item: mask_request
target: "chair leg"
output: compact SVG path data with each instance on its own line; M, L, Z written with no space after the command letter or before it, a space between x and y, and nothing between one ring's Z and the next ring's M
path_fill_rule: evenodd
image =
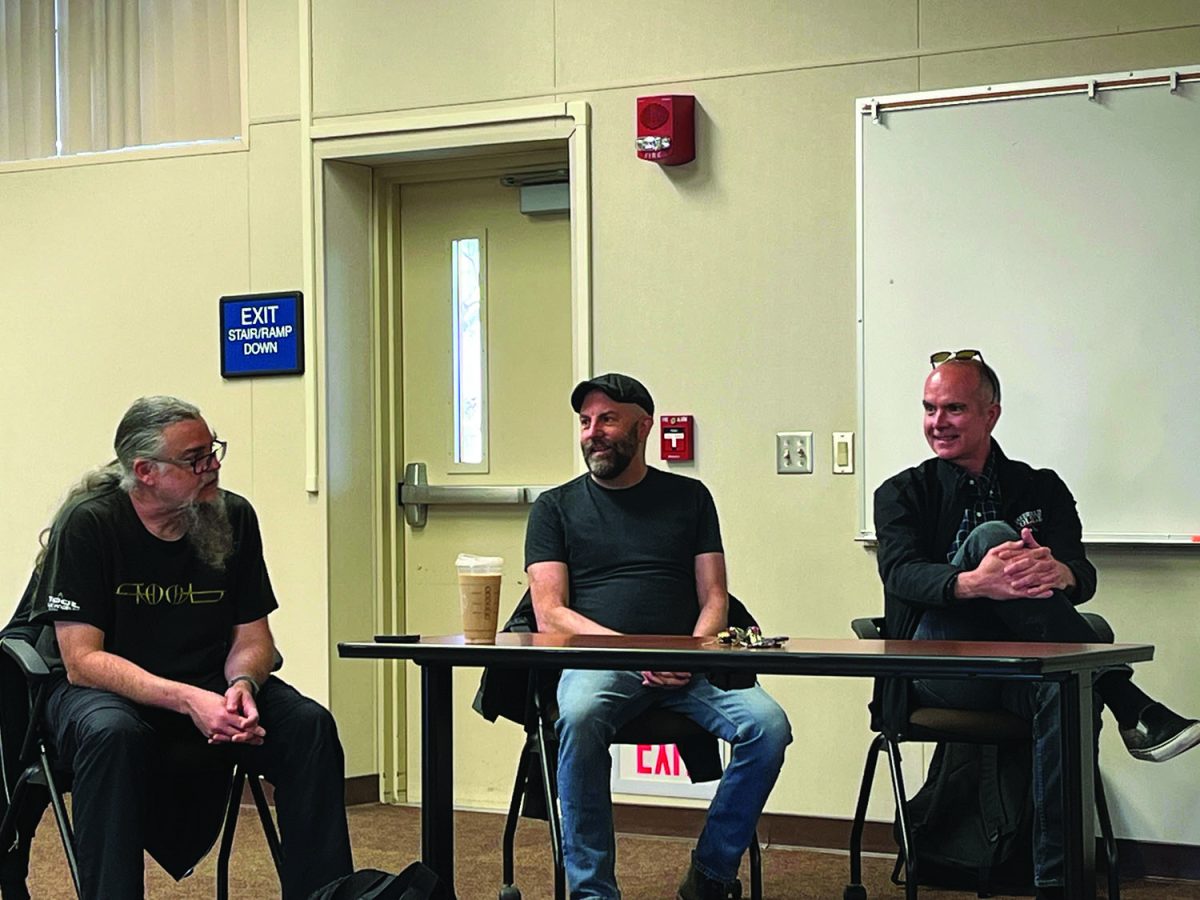
M885 746L888 757L899 825L901 833L905 872L905 892L906 900L916 900L918 894L917 887L916 857L913 851L913 837L909 824L906 794L901 767L901 756L898 743L894 740L886 739Z
M1119 900L1120 896L1119 861L1117 844L1114 836L1100 769L1097 765L1095 769L1095 791L1096 807L1100 825L1101 834L1104 842L1106 854L1106 868L1109 900Z
M228 900L229 889L228 882L229 865L233 840L236 829L242 791L246 776L245 772L239 764L235 769L232 779L224 824L222 830L220 845L217 862L216 889L217 900Z
M882 748L885 737L879 733L871 743L864 766L864 771L850 836L849 850L850 862L850 878L844 894L845 898L858 897L865 897L865 893L862 889L861 861L862 837L865 825L865 819L876 768L878 754Z
M17 838L16 829L16 820L25 795L28 790L28 783L41 771L39 765L35 764L26 768L17 779L9 799L8 805L3 817L0 821L0 848L7 848L14 844Z
M251 774L247 777L251 793L264 831L264 835L277 873L282 883L282 851L277 829L258 775Z
M58 788L53 775L44 745L39 747L39 756L65 855L77 898L82 896L78 864L75 852L75 841L73 831L62 795ZM17 799L14 795L14 807Z
M763 894L761 849L757 829L755 829L749 848L750 878L750 900L762 900Z
M547 817L550 835L554 865L554 900L565 900L566 892L566 885L561 822L557 800L557 794L552 763L548 758L548 744L544 718L539 708L537 720L537 731L538 753L543 788L547 809Z
M505 825L502 842L502 885L506 887L511 886L515 881L514 844L519 819L522 796L527 787L532 751L528 737L521 753Z

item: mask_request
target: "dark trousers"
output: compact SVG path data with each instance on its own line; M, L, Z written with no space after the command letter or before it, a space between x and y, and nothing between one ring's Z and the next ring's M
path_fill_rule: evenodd
M57 761L72 772L73 815L82 890L85 898L140 898L144 896L144 848L174 877L182 878L213 844L219 832L232 766L239 760L274 785L276 813L282 846L283 897L287 900L306 898L313 890L353 870L344 805L344 760L334 721L328 711L274 676L264 684L257 698L260 722L268 734L262 746L210 746L186 716L140 705L107 691L72 686L64 681L50 694L45 717Z
M914 680L914 690L921 705L963 709L1007 709L1030 721L1032 745L1035 883L1041 887L1063 884L1064 856L1064 812L1060 721L1061 697L1056 683L1002 683L976 679L958 680ZM918 625L914 639L1098 643L1100 638L1063 593L1056 590L1051 598L1000 601L977 598L942 609L926 611ZM1002 542L1020 539L1018 533L1004 522L988 522L975 528L952 561L961 570L973 570L990 548ZM1096 738L1099 734L1101 697L1094 693Z

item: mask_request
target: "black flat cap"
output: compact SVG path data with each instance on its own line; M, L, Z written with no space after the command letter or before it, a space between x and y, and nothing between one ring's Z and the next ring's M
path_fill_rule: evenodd
M654 403L648 390L636 379L620 373L607 373L581 382L572 390L571 403L573 410L578 413L587 394L594 390L599 390L617 402L638 404L651 416L654 412Z

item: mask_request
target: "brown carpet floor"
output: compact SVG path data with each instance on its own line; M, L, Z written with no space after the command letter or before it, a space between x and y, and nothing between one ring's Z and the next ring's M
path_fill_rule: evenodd
M846 854L777 846L763 848L764 893L767 900L837 900L841 897L848 866ZM420 855L419 809L369 804L350 808L349 819L356 866L396 871ZM687 866L692 843L679 839L623 835L618 838L618 874L625 900L670 900ZM492 813L459 812L456 825L456 873L460 900L495 900L500 885L502 816ZM253 807L242 809L231 868L230 893L233 898L279 898L279 888ZM517 883L525 900L549 900L553 897L551 865L545 823L523 819L517 836ZM35 838L29 887L36 900L67 900L73 896L56 830L48 815ZM154 899L215 897L215 851L184 881L176 883L151 861L147 862L147 896ZM1140 880L1122 884L1124 900L1200 900L1200 882ZM890 884L891 859L875 856L864 859L865 885L871 900L903 900L903 889ZM974 894L928 890L921 893L932 900L965 900Z

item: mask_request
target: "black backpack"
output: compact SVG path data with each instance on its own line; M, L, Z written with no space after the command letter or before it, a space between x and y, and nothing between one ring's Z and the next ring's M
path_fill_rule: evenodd
M917 882L921 885L976 891L981 898L994 893L1031 893L1033 883L1031 763L1029 745L992 745L945 743L937 745L925 783L908 804ZM902 860L898 859L892 880L897 883ZM894 832L899 845L900 837L898 822Z
M376 869L362 869L336 880L312 893L307 900L449 900L449 894L435 872L420 862L414 862L398 874L393 875Z

